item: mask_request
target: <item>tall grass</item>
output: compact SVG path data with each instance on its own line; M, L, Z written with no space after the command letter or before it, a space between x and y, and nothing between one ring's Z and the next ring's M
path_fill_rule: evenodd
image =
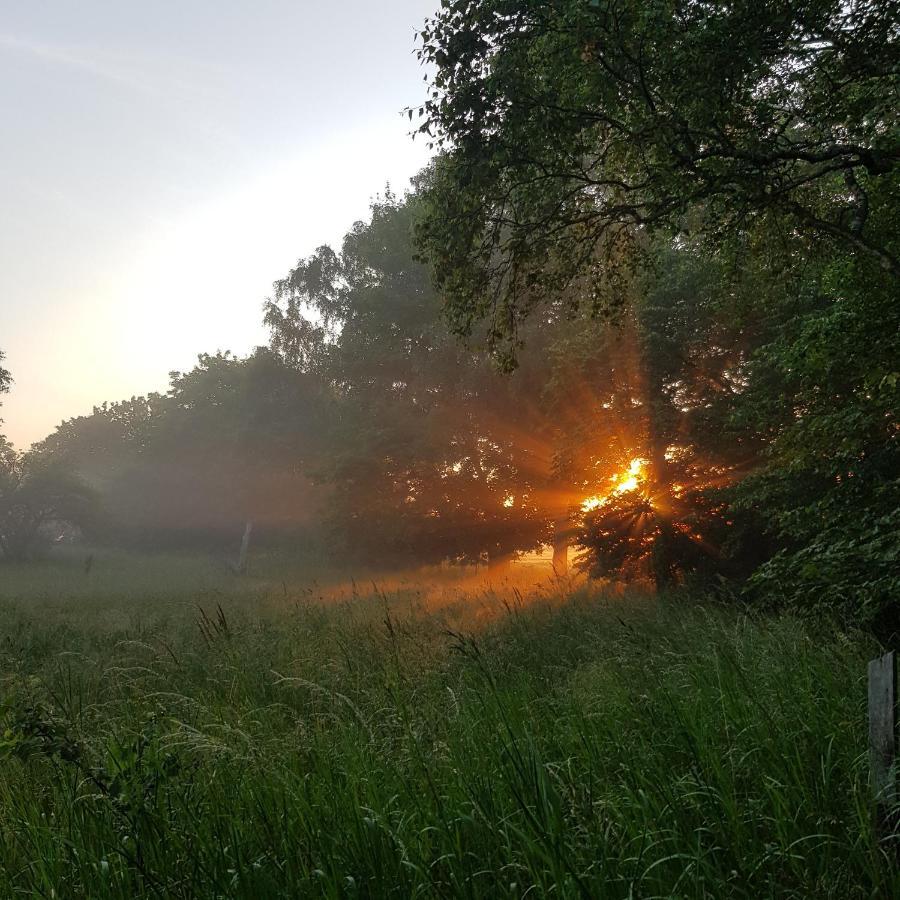
M203 613L187 597L154 607L107 600L95 604L5 602L0 608L0 669L4 719L0 744L0 896L113 897L864 897L900 895L895 851L873 836L865 756L865 661L873 651L863 638L815 632L793 618L761 619L676 598L657 602L632 596L605 601L576 592L563 603L510 604L496 620L476 627L465 619L465 604L428 613L414 597L377 594L327 606L284 595L277 603L202 600Z

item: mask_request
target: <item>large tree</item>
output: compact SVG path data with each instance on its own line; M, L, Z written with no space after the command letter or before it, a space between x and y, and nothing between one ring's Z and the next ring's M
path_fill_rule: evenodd
M852 607L883 611L896 582L888 575L897 553L895 520L897 471L896 399L898 234L897 50L900 9L888 0L720 3L628 0L448 0L421 32L421 55L434 72L420 127L443 151L417 236L429 260L453 331L468 337L481 335L504 366L516 366L524 321L536 310L607 313L635 322L651 476L644 495L670 494L683 479L667 453L676 432L688 425L690 451L726 480L763 458L759 472L727 495L736 502L728 516L749 515L764 526L767 541L754 541L761 557L778 550L756 579L762 594L809 599L844 595ZM645 497L624 491L599 508L581 535L600 569L641 551L632 522L650 517ZM717 269L711 282L724 305L717 324L709 320L695 336L678 317L697 288L658 264L667 253L689 260L694 279L704 255ZM662 522L653 527L655 551L683 541Z
M501 380L481 354L460 347L447 332L426 268L414 259L411 232L419 200L388 196L374 204L370 221L358 224L346 235L340 253L324 246L279 281L266 313L274 348L288 364L316 373L332 386L336 405L328 433L331 451L322 457L319 477L332 488L328 517L344 550L359 559L426 563L445 559L476 560L486 554L493 558L533 547L549 537L550 521L537 496L551 474L551 454L540 433L547 420L537 413L536 391L526 371L513 380Z
M581 301L594 309L608 304L610 295L599 286L613 274L611 263L631 250L646 229L693 227L715 236L759 223L787 237L805 233L873 258L896 276L898 251L878 228L888 185L895 179L900 152L896 95L900 8L890 0L720 3L667 0L443 0L440 12L421 29L420 56L434 71L420 127L445 153L420 236L455 330L466 335L486 319L490 344L506 363L513 362L520 319L536 303L574 282L581 286Z
M558 429L558 466L580 507L572 518L579 544L588 551L582 562L595 574L651 577L662 586L690 570L734 571L744 550L730 541L732 553L724 546L729 524L719 490L740 478L753 464L763 443L728 426L745 387L749 353L762 337L762 328L748 316L738 321L731 310L733 284L722 261L683 240L677 248L662 240L652 249L652 266L631 280L627 307L614 321L577 319L555 326L550 358L551 384L570 396L575 385L580 386Z

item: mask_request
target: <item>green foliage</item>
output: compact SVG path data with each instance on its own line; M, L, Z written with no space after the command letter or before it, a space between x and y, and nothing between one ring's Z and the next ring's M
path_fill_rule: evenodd
M752 565L745 548L732 539L731 529L755 530L748 518L727 514L720 492L721 486L742 476L765 444L728 426L745 386L748 355L758 338L758 330L732 313L732 285L723 260L683 237L658 240L645 251L649 265L630 281L627 308L612 322L579 318L556 326L549 365L555 388L566 392L580 382L577 407L571 411L571 421L558 422L557 447L559 472L572 485L576 507L587 495L603 500L583 515L576 515L576 543L587 551L580 560L591 573L607 577L652 578L662 586L693 572L741 575ZM644 461L635 489L612 495L610 477L621 478L633 461Z
M660 515L649 515L645 498L621 497L588 516L581 534L595 572L621 568L643 551L664 574L676 557L694 551L667 523L670 507L687 504L682 520L731 502L722 561L735 575L761 563L748 591L761 602L793 602L808 608L825 605L887 630L896 628L897 393L898 158L896 53L900 22L895 4L816 0L801 4L636 2L542 3L523 0L463 0L445 3L420 32L420 57L434 68L421 128L443 152L424 197L418 244L430 263L452 331L468 337L483 332L488 347L506 368L514 368L522 351L523 323L538 310L550 320L614 312L636 329L643 385L637 399L654 488L676 480L661 451L675 443L716 477L685 491ZM608 404L600 438L629 420ZM643 543L642 529L657 535L652 548Z
M467 336L479 321L487 320L487 341L505 364L514 363L520 321L534 306L574 285L581 303L594 311L616 301L616 267L640 245L640 231L693 226L712 236L762 225L787 235L803 231L873 258L897 275L897 255L870 220L900 157L895 101L898 13L889 0L851 5L834 0L814 0L801 4L644 2L501 0L448 0L420 31L420 58L434 69L420 127L444 152L418 237L446 302L451 328Z
M46 461L32 453L19 455L4 439L0 444L0 560L27 559L40 555L54 541L65 535L67 530L87 526L96 513L95 497L90 488L69 469Z
M372 205L370 221L358 223L345 237L340 254L324 246L275 284L275 295L265 309L274 349L288 365L314 373L331 386L334 403L323 442L327 448L318 458L317 477L330 489L326 515L336 541L349 559L420 564L446 559L472 560L530 549L549 534L549 517L533 498L550 477L549 460L535 451L536 439L547 426L535 407L535 389L526 372L514 381L500 379L483 357L458 346L441 321L439 299L431 287L426 268L415 260L410 236L420 201L415 194L402 199L389 195ZM520 439L531 428L530 442Z
M170 897L525 896L892 897L900 887L896 856L873 832L865 761L864 672L873 647L854 635L823 634L789 617L757 621L727 610L651 602L637 595L611 605L586 596L510 608L510 613L472 633L473 597L434 616L411 611L418 599L392 595L323 608L289 596L267 612L251 612L247 597L222 603L230 640L204 640L187 596L155 608L119 599L115 606L31 601L2 609L0 672L4 685L0 749L0 893L103 898Z
M728 531L723 505L714 503L704 491L687 489L672 497L656 498L638 491L611 496L599 508L586 512L577 536L577 544L585 550L582 564L593 576L628 580L651 579L658 588L669 587L689 575L706 576L728 571L721 558Z
M748 390L734 413L737 424L768 438L767 464L740 484L733 495L737 508L761 510L780 550L753 578L752 589L758 598L786 600L809 608L831 607L857 620L892 632L897 626L898 552L897 510L900 506L900 450L897 439L898 380L897 361L900 357L900 320L896 300L896 282L877 268L838 256L822 265L818 272L804 271L802 287L772 300L792 313L779 316L780 332L758 350L750 365Z
M192 372L172 373L169 393L100 406L91 415L66 422L34 450L41 457L79 473L100 495L104 513L93 529L93 537L120 544L185 544L237 542L247 519L256 522L258 536L269 539L308 527L314 520L319 497L304 468L322 424L324 397L319 379L285 367L271 352L260 350L244 361L227 354L201 355Z

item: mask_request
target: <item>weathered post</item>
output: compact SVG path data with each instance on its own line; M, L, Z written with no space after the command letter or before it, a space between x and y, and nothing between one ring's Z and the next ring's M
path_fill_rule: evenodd
M562 578L568 574L568 554L570 539L569 531L570 527L567 519L561 519L554 523L552 566L555 577Z
M876 802L877 827L880 834L892 827L897 798L896 745L897 677L895 652L891 651L879 658L870 661L868 667L868 727L871 780Z
M247 561L247 556L251 534L253 526L252 520L246 523L241 543L240 551L237 568L237 571L242 574L246 571Z

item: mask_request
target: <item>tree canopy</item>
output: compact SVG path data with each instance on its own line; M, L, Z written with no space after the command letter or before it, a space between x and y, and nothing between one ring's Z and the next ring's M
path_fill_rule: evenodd
M645 462L639 491L609 494L586 515L579 538L593 568L605 573L644 555L664 574L679 557L690 568L702 562L682 538L715 526L727 555L755 560L750 589L760 599L851 607L855 614L890 622L896 593L897 419L898 156L897 77L898 8L888 2L729 3L448 0L420 32L420 56L434 71L418 127L443 153L424 199L417 244L431 267L451 331L485 344L505 369L518 364L530 315L570 318L611 315L628 324L642 396L618 389L639 411L630 433ZM621 414L604 404L600 425L585 430L596 442ZM689 504L682 466L704 473Z
M455 331L465 335L486 318L490 344L507 365L513 362L520 318L536 303L574 282L581 302L594 310L610 303L602 284L614 274L613 262L640 242L634 230L693 228L715 238L759 226L788 238L804 236L871 257L896 277L898 248L880 226L889 218L900 150L896 100L899 12L889 0L847 3L836 0L782 3L584 0L447 0L420 32L420 57L434 69L419 128L445 154L419 235Z
M237 539L248 520L255 522L257 535L264 539L302 531L315 521L320 497L306 469L320 426L323 399L318 379L286 368L264 348L243 361L227 353L202 354L192 372L172 372L169 393L98 406L91 415L65 421L54 433L34 448L33 454L77 472L101 497L103 513L92 525L97 539L141 547L191 545L228 546Z
M328 521L345 552L354 557L425 563L443 559L476 560L484 555L501 556L537 545L547 534L546 517L532 499L550 476L550 461L538 437L545 420L532 413L535 399L525 371L515 381L501 380L482 356L458 346L441 321L440 304L424 266L413 258L412 227L419 208L417 197L397 198L390 194L373 205L370 222L358 223L347 235L339 253L324 246L275 284L275 295L265 308L274 349L287 365L313 372L331 387L334 405L326 440L331 448L319 466L319 477L330 486Z

